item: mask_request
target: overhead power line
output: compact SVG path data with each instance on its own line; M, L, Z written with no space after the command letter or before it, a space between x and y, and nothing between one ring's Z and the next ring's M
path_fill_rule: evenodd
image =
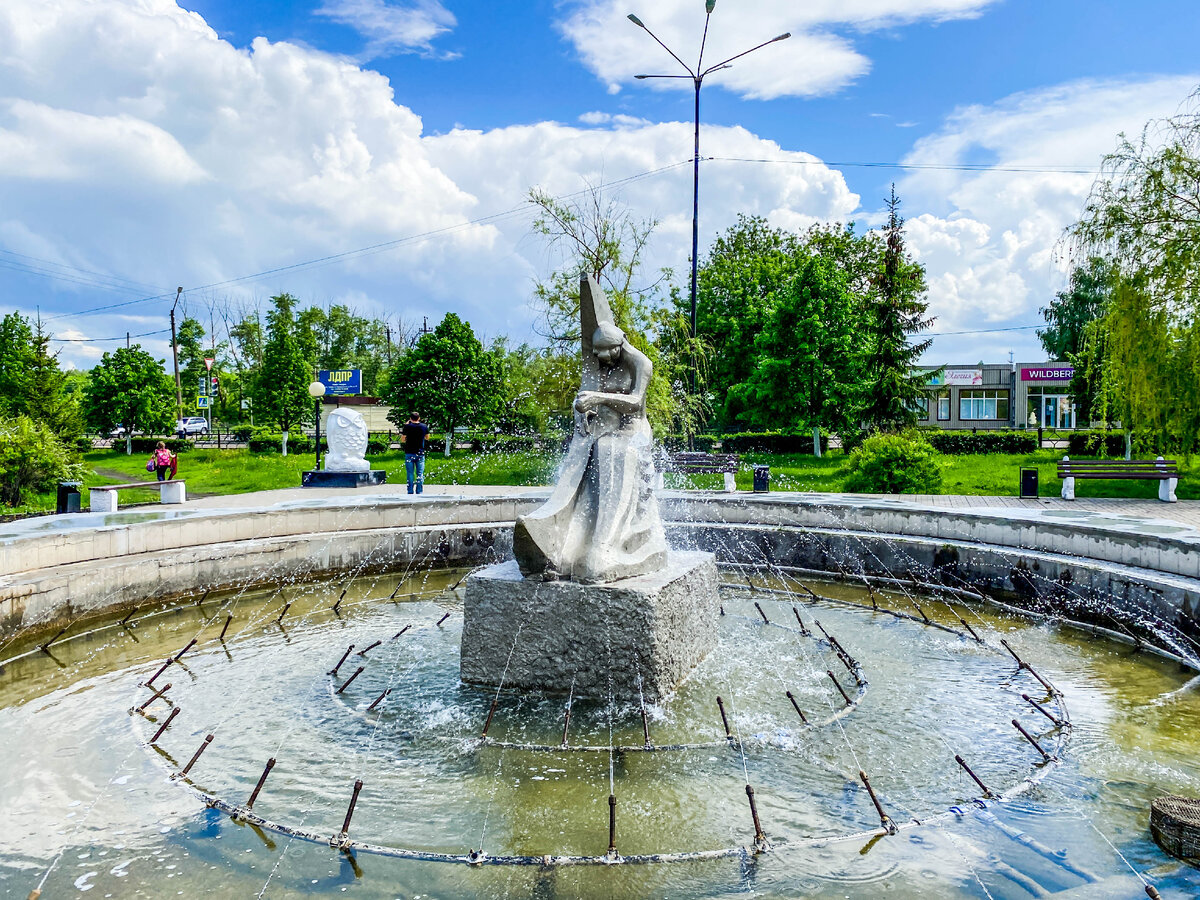
M970 164L930 164L891 162L873 162L829 161L818 159L782 158L706 157L705 161L715 161L749 163L768 163L821 166L831 168L868 168L968 172L996 172L1016 174L1067 174L1098 175L1100 169L1077 166L1037 166Z
M1036 325L1028 325L996 328L934 333L927 333L920 336L930 337L976 334L1008 332L1044 328L1045 324L1038 324Z
M109 342L124 341L134 338L144 337L168 333L171 329L167 328L154 331L136 334L129 334L108 338L51 338L49 339L56 342L73 343L98 342Z

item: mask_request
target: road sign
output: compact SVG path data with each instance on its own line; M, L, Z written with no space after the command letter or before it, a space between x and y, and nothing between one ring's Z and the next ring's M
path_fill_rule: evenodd
M205 358L204 361L206 368L206 370L211 372L212 367L215 361L215 358Z
M209 402L210 398L201 394L197 398L197 409L208 409L210 404Z
M199 386L198 391L199 395L204 396L208 395L208 379L204 376L200 376L199 381Z

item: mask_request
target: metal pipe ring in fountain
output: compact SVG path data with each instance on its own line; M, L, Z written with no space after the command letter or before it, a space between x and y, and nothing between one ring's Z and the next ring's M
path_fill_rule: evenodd
M244 805L202 790L193 780L196 776L176 771L173 759L138 733L140 715L130 715L138 741L158 764L173 774L172 783L183 786L207 806L226 813L241 821L281 835L389 857L473 865L607 865L616 862L635 864L705 860L744 856L763 848L742 846L648 854L614 854L578 855L554 853L531 855L489 855L478 850L461 853L434 852L354 839L343 833L330 838L328 834L265 818ZM1058 702L1052 751L1044 754L1025 777L989 798L956 803L939 813L917 820L894 822L886 818L879 828L847 833L833 833L788 840L782 846L793 847L817 846L840 841L867 839L918 826L946 822L987 808L991 802L1008 801L1035 786L1059 761L1071 734L1070 720L1060 694L1053 694ZM729 746L742 752L748 744L744 738L657 745L609 745L585 744L570 746L485 739L469 740L467 749L545 753L581 752L590 753L684 752ZM366 710L351 705L345 698L351 676L338 670L349 661L354 647L342 652L337 668L324 674L328 696L339 707L339 716L375 720L384 715L388 704L376 710L384 700L391 699L392 677L386 689ZM836 637L823 636L770 619L756 601L757 617L728 614L730 622L750 623L811 639L818 644L841 653ZM822 728L859 708L866 694L867 681L860 663L856 659L847 664L856 681L856 691L845 707L828 717L788 731L788 735ZM353 661L354 679L371 665L370 651L404 637L439 630L447 617L442 614L438 621L406 626L391 638L366 643ZM926 629L935 623L892 610L878 609ZM788 747L790 741L757 741L750 744L775 744L777 749ZM989 644L971 642L1001 656L1006 652ZM939 625L940 629L968 638L966 633ZM764 599L771 595L765 589L760 593ZM368 693L375 697L377 684ZM1028 666L1018 658L1021 670ZM365 607L371 604L364 602L354 606ZM203 748L213 742L206 739Z

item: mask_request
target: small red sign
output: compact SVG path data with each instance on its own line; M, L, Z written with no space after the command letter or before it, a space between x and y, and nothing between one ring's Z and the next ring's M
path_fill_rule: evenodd
M206 366L206 370L211 371L213 365L216 359L212 358L205 358L204 362Z

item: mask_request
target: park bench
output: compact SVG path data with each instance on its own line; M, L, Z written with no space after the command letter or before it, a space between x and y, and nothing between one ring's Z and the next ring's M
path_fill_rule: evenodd
M183 504L186 499L184 479L170 479L163 481L154 481L97 486L91 488L90 512L117 512L117 493L123 489L150 488L159 489L160 502L167 504Z
M1075 482L1076 478L1089 479L1134 479L1159 481L1159 499L1165 502L1176 502L1175 490L1178 480L1178 468L1175 460L1166 460L1161 456L1154 460L1071 460L1065 455L1058 465L1058 476L1063 480L1062 497L1067 500L1075 500Z
M700 452L679 452L666 454L663 471L680 474L722 474L724 478L724 491L733 493L736 489L735 476L739 466L739 458L737 454L715 454ZM662 488L662 472L658 473L656 488Z

